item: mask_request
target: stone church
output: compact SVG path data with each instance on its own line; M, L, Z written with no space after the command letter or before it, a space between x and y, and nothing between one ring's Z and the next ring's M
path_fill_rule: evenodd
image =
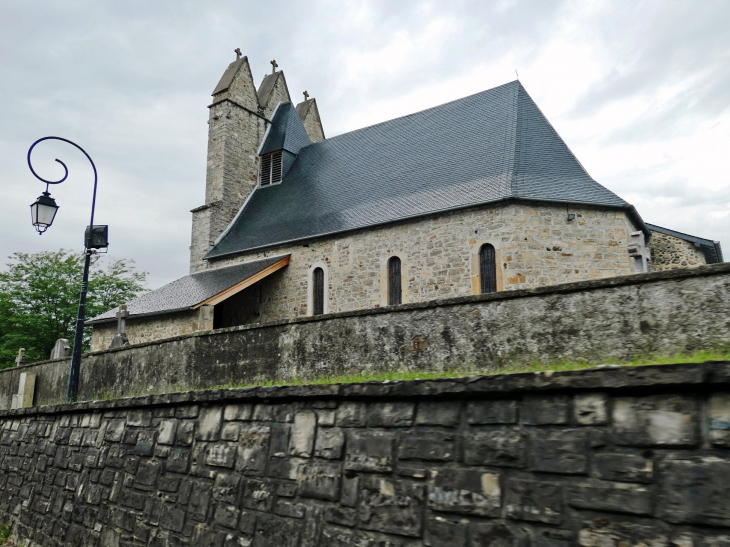
M247 58L237 54L213 91L210 107L205 204L193 209L189 275L129 302L124 313L115 308L93 319L92 351L107 349L117 330L118 319L126 315L126 334L132 344L214 329L319 315L624 275L651 270L698 266L723 261L719 243L645 223L633 206L591 178L518 80L417 113L326 139L317 102L304 93L304 102L293 104L284 74L276 64L257 89Z

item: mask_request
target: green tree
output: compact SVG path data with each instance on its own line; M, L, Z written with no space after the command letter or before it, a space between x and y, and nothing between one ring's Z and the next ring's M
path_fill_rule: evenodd
M25 348L28 362L47 359L53 346L58 338L67 338L72 345L74 334L83 270L84 258L82 253L75 253L61 249L57 252L23 253L14 253L6 271L0 273L0 369L13 365L19 348ZM87 294L86 318L90 318L131 299L143 292L147 273L136 270L133 260L117 259L99 260L98 255L92 263ZM84 350L88 350L91 328L87 326L84 341Z

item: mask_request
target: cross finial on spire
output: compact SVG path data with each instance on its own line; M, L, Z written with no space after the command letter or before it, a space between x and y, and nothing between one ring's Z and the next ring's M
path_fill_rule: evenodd
M305 90L303 93L305 100L306 102L309 98L309 93Z
M519 75L517 69L515 69L516 77L519 82Z
M279 65L277 64L276 60L273 60L269 62L272 64L272 73L273 75L276 71L276 69Z
M236 54L237 55L236 60L240 59L242 57L242 53L239 47L234 50Z

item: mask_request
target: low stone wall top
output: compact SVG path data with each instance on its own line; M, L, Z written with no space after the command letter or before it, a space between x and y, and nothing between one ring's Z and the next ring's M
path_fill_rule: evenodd
M12 523L16 538L42 545L185 547L484 547L558 547L583 546L722 547L730 542L730 362L712 363L459 378L437 380L202 391L0 412L0 522Z
M430 371L464 370L495 371L510 367L567 360L593 363L725 348L730 348L730 263L692 269L660 272L439 301L343 313L194 334L86 355L81 365L80 396L85 400L154 392L166 392L225 385L262 383L270 380L311 379L323 376L386 372L400 369ZM70 359L0 371L0 408L9 408L21 369L38 373L36 404L57 404L65 397Z

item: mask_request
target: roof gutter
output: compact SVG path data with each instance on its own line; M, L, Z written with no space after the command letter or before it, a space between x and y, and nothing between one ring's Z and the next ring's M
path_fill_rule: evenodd
M491 205L513 201L522 201L540 203L554 203L624 210L629 218L645 234L647 243L651 238L651 232L633 205L602 204L593 202L574 201L512 196L501 198L494 200L422 213L344 230L310 235L304 237L286 240L211 256L211 252L230 230L237 219L241 215L253 192L252 192L234 219L217 239L211 249L202 259L207 260L216 260L252 251L261 250L288 244L297 243L337 234L342 234L419 218L462 210L487 205Z

